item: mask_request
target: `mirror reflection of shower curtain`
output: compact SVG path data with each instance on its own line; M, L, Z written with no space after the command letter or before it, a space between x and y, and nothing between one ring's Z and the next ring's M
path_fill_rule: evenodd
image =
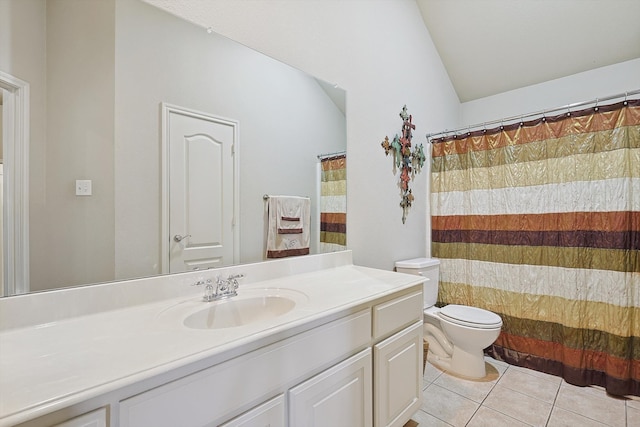
M322 253L334 252L346 249L346 154L344 154L320 159L320 167L320 237L319 252Z

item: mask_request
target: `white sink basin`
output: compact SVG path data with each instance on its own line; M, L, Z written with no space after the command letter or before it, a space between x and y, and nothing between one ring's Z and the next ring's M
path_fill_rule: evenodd
M274 319L290 312L295 308L302 308L310 300L305 293L292 289L271 287L267 288L259 288L241 287L238 291L238 295L227 299L209 302L204 302L200 296L182 300L165 307L158 313L158 317L161 322L169 327L177 326L203 330L214 330L244 326L254 323Z
M296 304L295 300L282 296L262 296L239 299L232 298L210 303L210 305L188 316L183 322L186 327L197 329L220 329L241 326L256 322L268 320L285 314L292 310Z

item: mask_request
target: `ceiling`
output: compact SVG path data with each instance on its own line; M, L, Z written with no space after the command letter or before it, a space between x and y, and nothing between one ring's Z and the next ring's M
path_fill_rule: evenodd
M640 0L416 0L426 25L461 102L465 102L530 85L633 59L640 58Z
M423 19L461 102L469 101L640 57L640 0L415 0L421 12ZM242 14L243 9L233 0L143 0L206 27L225 14ZM281 4L275 4L275 14Z

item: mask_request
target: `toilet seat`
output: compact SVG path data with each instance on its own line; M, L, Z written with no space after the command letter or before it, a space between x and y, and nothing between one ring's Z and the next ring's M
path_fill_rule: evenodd
M456 324L472 328L483 329L490 329L501 328L502 322L500 316L490 311L474 307L452 304L450 304L441 308L438 314L442 319L450 322Z

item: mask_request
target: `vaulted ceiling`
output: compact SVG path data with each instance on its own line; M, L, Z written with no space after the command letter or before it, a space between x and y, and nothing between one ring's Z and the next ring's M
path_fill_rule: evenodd
M526 86L633 59L640 58L640 0L416 0L423 18L461 102L469 101Z
M460 100L464 102L614 64L640 57L640 0L415 0ZM233 0L144 0L184 18L205 26L224 13L242 13ZM375 3L362 0L363 7L374 7ZM274 8L282 7L282 1L274 2ZM260 0L264 6L270 0Z

